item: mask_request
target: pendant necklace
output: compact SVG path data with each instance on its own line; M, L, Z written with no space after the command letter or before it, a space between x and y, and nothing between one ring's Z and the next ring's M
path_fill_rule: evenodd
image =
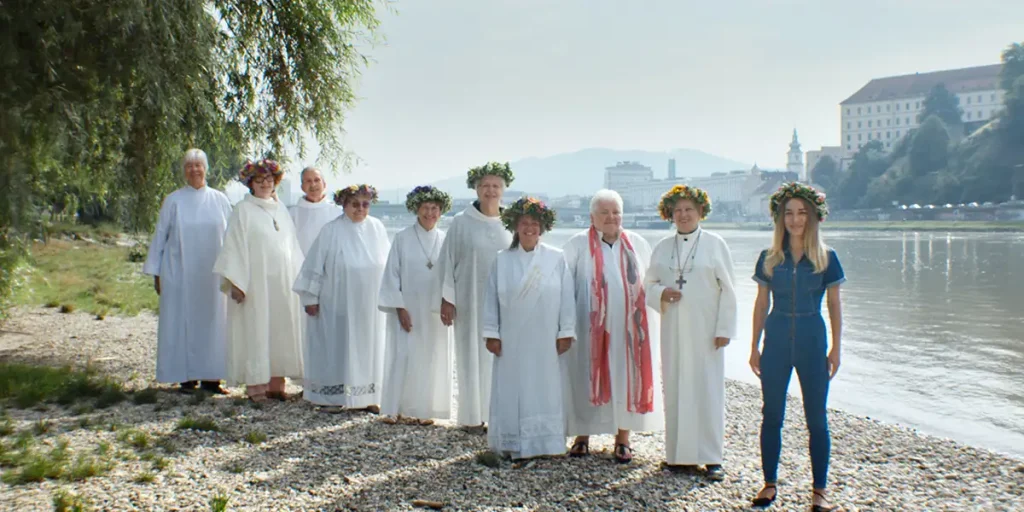
M421 239L420 238L418 230L414 230L414 233L427 261L426 267L429 269L432 269L434 265L431 260L431 255L436 247L437 243L439 237L435 237L434 243L429 253L427 251ZM422 229L422 226L418 226Z
M695 250L699 244L700 239L702 232L698 232L695 242L687 253L685 260L680 260L679 256L680 254L678 240L679 233L677 231L674 241L674 258L677 262L679 266L678 271L678 279L675 281L678 286L680 291L687 282L683 274L687 272L686 267L687 262L690 266L689 272L693 270L693 262L695 258Z

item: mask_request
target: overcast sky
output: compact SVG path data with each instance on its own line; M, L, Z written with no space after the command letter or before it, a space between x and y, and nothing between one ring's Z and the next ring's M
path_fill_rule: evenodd
M364 180L381 187L406 186L459 174L484 161L551 155L591 147L658 150L685 147L767 167L783 167L792 129L798 129L804 151L839 142L839 103L874 77L998 63L1001 51L1013 41L1024 41L1024 3L1007 0L862 0L858 2L831 0L404 0L394 4L395 13L380 12L386 44L367 50L375 62L366 70L357 90L361 98L346 123L348 145L365 163L352 175L329 178L331 187Z

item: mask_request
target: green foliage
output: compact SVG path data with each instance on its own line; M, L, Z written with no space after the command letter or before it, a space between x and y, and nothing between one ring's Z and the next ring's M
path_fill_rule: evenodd
M150 231L163 197L181 184L181 156L188 147L201 147L210 155L209 184L222 187L247 157L282 154L287 143L304 152L303 135L312 133L322 150L321 157L334 161L344 153L340 138L344 113L355 99L354 81L367 60L358 49L363 42L373 42L377 23L373 0L313 0L301 3L252 0L109 0L40 0L5 2L0 10L0 191L0 226L11 228L13 239L40 233L46 222L77 217L87 222L115 221L128 230ZM0 241L0 272L10 271L9 242ZM7 275L0 273L0 298L11 295Z
M957 126L961 125L962 114L957 97L946 88L945 85L940 83L933 87L929 94L923 102L923 109L918 118L919 123L924 123L926 119L933 116L937 117L949 126Z
M1024 75L1024 44L1020 43L1013 43L1006 48L1002 54L1002 60L1003 66L1000 78L1000 84L1001 88L1007 91L1013 90L1015 81Z
M0 363L0 400L9 400L18 408L28 408L41 403L56 403L62 405L70 405L95 398L99 400L107 395L121 393L119 384L108 377L102 376L92 369L78 370L70 367L58 368L10 363Z
M837 189L841 177L839 171L839 167L836 161L829 156L824 156L817 161L811 173L813 183L822 187L829 194L834 193Z

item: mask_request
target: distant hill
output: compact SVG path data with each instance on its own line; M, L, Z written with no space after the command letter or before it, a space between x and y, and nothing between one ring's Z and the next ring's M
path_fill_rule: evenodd
M618 150L603 148L591 148L545 157L533 157L511 162L516 179L511 188L530 193L541 193L553 197L575 194L584 195L594 192L603 186L605 168L622 161L635 161L652 168L655 179L666 178L669 158L676 158L676 175L690 177L707 176L715 172L748 169L752 165L731 160L695 150L681 149L664 152L633 150ZM464 173L431 183L458 198L475 196L466 186ZM382 197L403 197L408 189L400 190L392 189L380 192Z

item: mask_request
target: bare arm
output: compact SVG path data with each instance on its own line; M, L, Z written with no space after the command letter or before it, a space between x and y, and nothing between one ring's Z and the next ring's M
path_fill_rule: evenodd
M759 283L757 296L754 303L752 326L752 351L758 351L760 341L764 327L766 317L768 313L769 303L769 291L767 285Z
M828 355L829 371L830 380L838 371L840 364L842 323L842 311L840 289L838 284L827 288L827 302L832 333L832 346Z

